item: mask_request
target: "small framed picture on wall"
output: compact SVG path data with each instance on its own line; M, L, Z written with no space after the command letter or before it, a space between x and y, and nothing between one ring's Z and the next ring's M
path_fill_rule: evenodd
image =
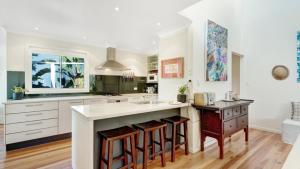
M184 76L184 58L182 57L177 57L179 58L175 58L164 60L161 61L161 77L164 78L183 78Z

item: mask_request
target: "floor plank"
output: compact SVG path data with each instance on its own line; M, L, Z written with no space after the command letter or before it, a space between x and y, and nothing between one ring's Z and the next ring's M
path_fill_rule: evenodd
M280 169L286 159L288 154L290 151L292 146L285 144L281 141L281 135L252 129L250 131L250 139L247 145L244 141L243 133L241 132L232 136L231 140L227 139L225 145L225 155L223 160L218 159L218 146L215 144L206 148L205 152L201 152L185 156L183 150L178 150L176 154L176 163L171 163L169 154L166 155L167 159L167 166L163 169ZM71 140L68 139L47 144L6 152L3 143L3 126L0 126L0 168L11 169L71 169ZM155 158L158 160L150 161L148 165L150 169L161 169L159 158Z

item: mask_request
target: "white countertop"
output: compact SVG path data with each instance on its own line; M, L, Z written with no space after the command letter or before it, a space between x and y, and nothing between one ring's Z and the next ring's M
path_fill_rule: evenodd
M3 103L4 104L16 104L25 103L40 102L57 101L69 100L84 99L121 99L133 97L151 96L157 96L157 94L139 93L135 93L131 94L123 94L120 96L112 96L94 95L88 95L74 96L70 96L52 97L48 97L42 98L44 97L38 98L29 98L21 100L9 100Z
M74 111L81 114L89 120L97 120L110 118L139 114L149 112L179 108L189 106L189 104L187 103L171 104L169 102L165 102L154 104L139 104L126 102L122 102L120 103L112 103L95 105L91 105L73 106L72 109Z

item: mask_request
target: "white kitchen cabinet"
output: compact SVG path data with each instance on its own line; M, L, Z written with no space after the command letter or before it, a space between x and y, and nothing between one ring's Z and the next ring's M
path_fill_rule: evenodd
M84 101L82 100L69 100L65 101L59 101L59 122L58 127L59 125L58 132L60 134L70 133L71 132L72 124L72 112L71 107L73 106L80 105L84 105Z
M58 108L58 102L56 101L52 102L40 102L28 103L16 104L12 104L6 105L6 114L22 113L27 112L34 112L48 110L57 110Z
M103 104L107 103L107 99L106 99L100 98L102 99L85 99L84 101L84 105L88 105L99 104Z
M58 110L51 110L47 111L42 111L34 112L36 111L24 113L11 114L7 114L6 117L6 124L11 124L23 122L27 122L41 120L51 119L56 118L57 120L58 116Z

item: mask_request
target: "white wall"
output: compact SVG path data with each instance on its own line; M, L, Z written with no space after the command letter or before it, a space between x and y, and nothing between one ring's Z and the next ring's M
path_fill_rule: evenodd
M61 41L40 37L35 36L12 33L8 33L7 39L8 47L7 53L8 57L8 70L13 71L25 71L25 59L27 56L27 49L28 45L34 45L51 48L64 49L74 51L83 51L88 52L90 74L106 74L121 75L121 73L119 72L108 71L110 72L95 70L95 67L105 62L106 60L106 50L104 47L100 47L84 45L74 43ZM129 67L134 71L137 76L146 76L147 72L147 60L146 55L133 53L126 51L122 51L117 49L116 56L117 54L117 60L121 63Z
M159 99L162 100L176 100L177 95L179 86L181 86L187 84L189 77L188 68L192 68L189 65L189 61L190 53L189 53L191 45L190 42L190 38L189 34L190 30L189 28L183 28L181 29L176 31L170 34L160 37L159 50ZM164 79L161 78L161 61L167 59L175 58L177 57L184 57L184 74L185 72L184 78Z
M6 101L6 91L7 93L6 87L7 89L6 82L6 62L6 31L4 28L0 27L0 124L3 124L4 120L4 107L2 103Z
M191 28L192 32L193 40L192 63L191 61L192 71L192 78L193 82L194 92L202 92L206 91L211 92L215 92L217 99L224 99L225 93L231 89L231 52L240 52L240 44L241 34L240 30L239 1L237 0L204 0L190 7L181 12L182 15L192 20ZM206 82L205 71L205 51L206 31L207 19L211 20L228 29L229 38L228 41L228 81L224 82Z
M300 4L300 0L290 0L286 1L282 0L245 0L243 8L243 38L242 42L243 46L243 53L245 56L247 64L247 84L245 90L249 98L254 98L255 102L251 107L251 114L250 119L251 125L260 128L273 131L280 131L282 121L290 115L290 102L294 100L300 100L300 84L296 82L297 75L296 71L296 49L297 45L296 38L296 32L300 30L300 24L299 20L300 16L300 12L299 8ZM288 79L283 81L277 81L272 78L271 71L274 66L279 64L286 65L290 70L290 75Z

